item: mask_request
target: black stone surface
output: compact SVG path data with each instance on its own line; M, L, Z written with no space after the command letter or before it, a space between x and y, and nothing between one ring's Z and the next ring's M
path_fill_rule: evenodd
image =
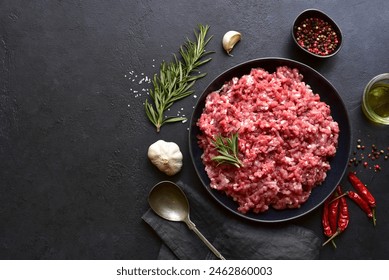
M366 83L375 75L389 71L389 57L387 49L389 42L389 2L385 0L363 1L356 3L352 1L210 1L37 1L3 0L0 4L0 259L155 259L161 243L152 230L140 219L148 208L146 197L151 187L160 180L181 180L203 191L193 169L188 150L188 123L166 125L158 135L145 116L143 103L150 85L143 79L152 77L163 60L169 61L187 37L191 38L198 23L211 25L210 34L215 35L207 49L214 51L212 62L201 69L209 74L195 85L195 95L199 96L208 83L224 70L247 60L262 57L286 57L308 64L325 76L338 90L346 104L352 124L353 146L359 138L367 146L364 152L366 156L372 144L388 152L389 127L375 125L366 120L360 109L361 94ZM387 217L389 210L389 162L381 158L375 161L383 167L380 172L358 166L349 168L359 172L360 176L369 186L377 198L377 224L375 228L358 208L350 203L351 220L348 230L337 239L338 250L326 245L322 250L320 259L389 259L389 223ZM343 46L339 54L327 60L314 59L294 47L291 35L291 25L298 14L308 7L323 10L339 25L343 33ZM184 169L177 175L169 179L150 164L146 155L148 146L159 139L177 142L184 153ZM221 38L227 30L239 30L244 36L233 52L233 57L226 56L221 47ZM312 229L321 237L320 209L292 223ZM197 98L189 97L172 108L171 113L190 116ZM350 188L345 179L342 184ZM204 190L204 200L209 198Z

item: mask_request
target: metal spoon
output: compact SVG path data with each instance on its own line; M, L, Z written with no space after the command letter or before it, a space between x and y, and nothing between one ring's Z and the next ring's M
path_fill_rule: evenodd
M167 220L172 221L185 222L190 230L194 231L196 234L215 255L220 259L225 260L225 259L221 254L201 233L197 228L195 224L190 220L189 213L189 204L188 200L186 196L179 186L172 182L168 181L162 181L155 185L150 192L148 199L149 204L155 213L161 217Z

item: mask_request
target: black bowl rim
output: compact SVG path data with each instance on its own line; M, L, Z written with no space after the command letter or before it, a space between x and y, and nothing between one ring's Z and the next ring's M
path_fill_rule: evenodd
M197 175L203 186L212 197L218 203L230 212L246 220L263 223L277 223L291 221L306 215L310 213L322 205L327 198L329 197L339 184L343 177L347 169L349 156L351 151L351 125L347 109L343 100L334 86L321 74L310 66L292 59L279 57L263 57L249 60L238 64L227 69L213 79L204 90L198 99L190 119L189 131L188 135L189 151L192 163ZM192 150L192 144L191 137L193 133L193 128L197 127L194 121L197 107L198 108L199 104L205 96L211 93L209 90L213 84L223 76L228 74L246 65L246 64L259 63L268 60L283 61L293 63L314 73L327 83L332 89L344 109L343 111L345 119L344 122L347 130L342 132L348 135L345 145L347 149L347 157L341 167L342 171L336 183L328 194L318 203L315 206L300 214L286 218L268 220L264 219L254 218L240 212L235 209L232 209L220 201L212 189L205 183L196 166L195 157ZM291 210L295 210L293 209L286 209L286 211Z
M292 36L295 43L300 49L309 54L315 57L320 58L329 58L334 56L341 50L343 43L343 37L342 32L339 26L332 18L322 11L318 9L307 9L303 11L295 18L295 19L292 26ZM310 13L316 13L327 20L335 29L339 37L340 41L336 49L333 53L324 56L315 54L300 46L297 41L295 37L294 30L297 24L301 19L306 18L306 15Z

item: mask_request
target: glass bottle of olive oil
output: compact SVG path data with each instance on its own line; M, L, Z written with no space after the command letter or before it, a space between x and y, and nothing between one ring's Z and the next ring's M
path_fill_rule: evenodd
M384 124L389 124L389 73L385 73L377 76L370 81L366 87L363 97L362 104L362 109L365 114L368 118L374 122Z

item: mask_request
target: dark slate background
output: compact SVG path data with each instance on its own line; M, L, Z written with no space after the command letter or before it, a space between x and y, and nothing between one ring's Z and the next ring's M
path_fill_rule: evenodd
M210 34L214 36L207 49L214 51L212 62L201 69L209 74L194 86L197 97L212 79L228 68L244 61L261 57L286 57L308 64L324 75L338 90L345 102L351 119L353 148L358 138L367 146L374 144L385 150L389 145L389 127L373 125L365 119L360 109L361 94L366 83L375 75L389 71L389 2L385 0L361 1L227 1L77 1L37 1L3 0L0 4L0 259L153 259L157 257L160 240L140 218L148 208L146 197L151 187L160 180L168 179L186 182L203 191L192 165L188 150L188 123L166 125L158 135L145 116L143 105L150 84L141 79L153 77L163 60L169 61L187 37L193 38L193 31L199 23L211 25ZM359 172L361 178L370 186L378 201L377 217L378 225L374 228L356 206L350 204L351 220L349 228L337 241L338 250L328 246L323 248L320 255L321 259L385 259L389 257L389 222L387 214L389 210L389 163L381 158L382 171L376 173L360 166L349 168ZM344 34L344 45L339 55L327 60L314 59L297 50L291 39L291 25L296 16L307 7L321 9L337 22ZM153 167L147 159L147 147L158 139L177 142L184 155L184 169L177 175L169 179ZM226 56L221 47L221 38L227 30L239 30L244 36L233 52L233 57ZM312 229L322 238L320 219L321 208L305 217L292 222ZM173 107L172 112L189 117L197 100L193 97L189 97Z

